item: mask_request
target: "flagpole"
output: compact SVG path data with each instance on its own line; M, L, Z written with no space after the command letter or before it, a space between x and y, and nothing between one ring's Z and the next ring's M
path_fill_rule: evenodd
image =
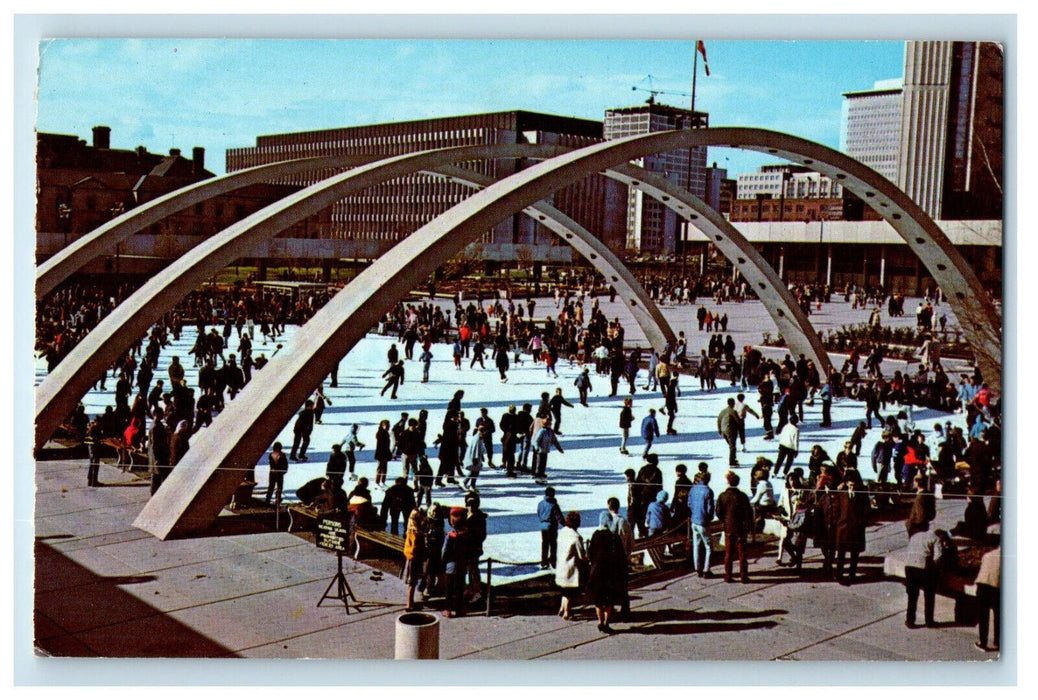
M695 108L695 97L696 87L698 56L698 39L693 48L694 59L691 98L691 110L694 114Z
M693 46L693 54L694 58L693 67L693 75L691 99L691 112L689 126L691 128L695 128L695 98L696 80L698 60L698 40ZM690 219L685 221L681 250L681 271L682 283L684 283L686 271L687 246L691 224ZM686 186L689 192L692 192L691 174L692 170L693 150L691 145L688 150L686 181Z

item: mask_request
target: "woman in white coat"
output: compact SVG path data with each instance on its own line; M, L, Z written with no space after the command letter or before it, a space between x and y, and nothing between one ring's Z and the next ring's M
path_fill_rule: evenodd
M555 583L563 591L558 615L567 620L571 619L571 606L573 601L579 597L581 584L581 570L587 566L587 558L585 546L578 529L581 523L580 513L571 510L564 517L564 526L557 535L557 561Z

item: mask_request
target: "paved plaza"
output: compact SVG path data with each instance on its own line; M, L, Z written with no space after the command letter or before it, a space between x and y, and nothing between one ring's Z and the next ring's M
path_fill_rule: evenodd
M147 500L148 484L109 465L101 469L102 488L86 488L86 464L72 460L36 463L36 636L41 648L52 655L392 659L395 620L403 608L405 589L392 567L383 577L363 563L347 560L347 577L358 599L370 603L349 615L333 604L315 605L335 572L335 557L296 535L248 526L248 520L226 512L210 536L162 542L130 525ZM596 631L591 608L570 623L540 609L521 614L505 610L441 621L440 658L505 660L550 659L988 661L996 656L974 650L975 628L955 625L951 599L938 598L938 629L905 629L903 584L883 577L883 557L906 544L902 521L878 518L870 526L859 582L848 588L820 577L820 552L809 547L803 582L774 564L774 543L751 549L751 584L725 584L718 578L701 580L680 570L646 578L633 593L632 618L612 637ZM304 482L323 474L331 443L341 442L354 422L367 446L358 456L358 474L374 477L374 430L379 420L428 409L430 441L442 421L447 401L455 389L465 389L463 410L473 422L484 405L496 422L510 404L537 403L541 392L559 388L575 404L577 367L560 360L557 379L529 360L510 371L508 384L502 384L488 357L487 369L454 369L449 345L435 345L430 384L420 384L420 363L411 361L397 401L378 396L391 338L369 334L339 365L339 388L324 388L332 403L314 432L309 462L293 462L286 478L286 498ZM563 510L580 510L586 539L609 495L625 500L623 469L641 466L642 439L632 435L629 458L619 454L618 416L625 390L610 398L608 378L592 376L590 407L563 408L561 444L566 453L550 455L547 472ZM483 554L505 564L494 564L494 583L515 583L537 578L540 541L535 509L544 489L529 478L505 479L503 471L485 468L478 482L490 530ZM710 464L715 492L723 485L727 448L716 432L716 415L736 390L722 380L714 392L700 392L698 379L682 377L676 436L662 436L655 444L667 491L673 491L674 464ZM834 457L864 412L860 403L844 398L833 403L833 428L819 429L820 406L806 407L796 465L804 466L812 444L820 444ZM775 328L759 302L723 304L736 345L755 344ZM750 418L740 472L746 489L755 457L775 458L775 443L764 441L760 422ZM819 329L864 322L869 312L839 301L810 317ZM690 354L705 346L708 335L694 330L695 305L663 308L672 325L690 337ZM188 352L196 332L191 327L162 356L155 378L164 377L171 355L180 355L193 385L195 377ZM644 369L634 401L636 427L648 410L664 405L660 393L642 391ZM936 420L964 426L964 417L916 409L914 422L928 434ZM962 500L939 501L937 526L951 528L962 516ZM112 401L111 392L94 391L83 400L91 415ZM434 500L461 506L463 491L450 487L435 489ZM862 450L862 475L872 476L867 457L880 431L870 430ZM907 300L899 325L914 324L914 300ZM622 306L603 300L607 316L624 318ZM266 484L265 459L256 469L260 495ZM256 341L253 353L271 355L276 346ZM554 302L541 299L537 316L553 313ZM638 343L639 330L628 322L628 344ZM293 329L289 329L280 352L291 352ZM389 480L400 473L400 462L390 463ZM279 438L291 445L290 423ZM888 373L906 365L888 362ZM435 468L435 447L428 451Z

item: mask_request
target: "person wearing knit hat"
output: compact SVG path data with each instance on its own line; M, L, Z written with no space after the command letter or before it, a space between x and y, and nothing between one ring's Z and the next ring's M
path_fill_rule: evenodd
M657 493L654 501L650 503L647 509L646 516L649 537L659 534L662 534L669 525L671 518L671 512L667 502L669 495L667 491L662 490Z

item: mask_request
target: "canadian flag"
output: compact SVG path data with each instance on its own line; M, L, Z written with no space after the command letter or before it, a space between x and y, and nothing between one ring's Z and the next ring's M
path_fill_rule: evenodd
M703 59L704 63L704 68L706 76L710 76L710 73L707 61L707 56L705 46L703 41L699 40L697 43L697 50L701 55Z

